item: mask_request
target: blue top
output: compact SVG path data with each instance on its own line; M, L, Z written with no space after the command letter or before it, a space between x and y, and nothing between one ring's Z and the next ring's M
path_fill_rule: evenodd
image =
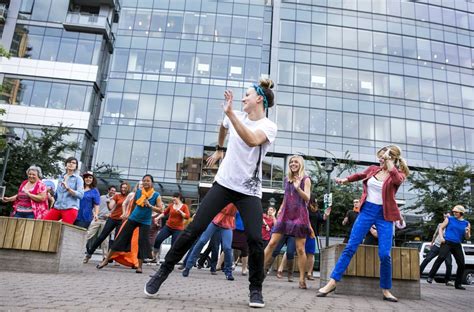
M244 231L244 226L243 221L240 214L238 210L237 210L235 218L235 229L240 231Z
M131 214L128 219L132 220L136 222L148 225L151 225L152 217L152 209L147 207L143 207L136 205L135 208ZM148 200L151 205L156 206L157 199L158 199L160 195L159 192L155 191L152 196L152 197L148 199ZM138 200L141 196L141 190L137 190L136 194L135 195L135 200Z
M448 219L448 224L445 230L445 240L454 243L460 243L464 240L465 234L465 230L468 226L469 222L466 220L459 220L456 218L452 216L451 215Z
M94 188L85 192L83 197L80 201L80 207L76 221L78 221L91 222L93 218L93 211L94 205L100 205L100 196L99 191L95 188Z
M80 206L80 200L84 195L84 183L82 178L77 171L72 175L70 176L67 182L69 188L70 188L74 191L74 195L71 195L62 184L64 180L65 175L61 176L58 181L58 185L56 193L56 200L54 206L55 209L62 210L70 209L72 208L78 210Z

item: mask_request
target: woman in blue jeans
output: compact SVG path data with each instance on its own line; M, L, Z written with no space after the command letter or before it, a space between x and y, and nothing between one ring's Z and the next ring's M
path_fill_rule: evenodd
M336 289L336 284L342 277L358 247L368 232L372 225L376 224L379 239L378 247L380 262L380 284L383 294L383 299L392 302L398 302L397 298L391 294L392 280L391 251L393 232L393 222L400 219L400 213L395 200L395 195L400 185L410 173L405 160L401 156L401 149L395 145L389 145L377 151L377 156L380 166L371 166L363 172L354 174L344 179L336 178L336 183L341 184L362 180L363 186L363 192L360 202L362 207L351 232L348 244L341 255L331 275L329 282L319 290L317 297L324 297Z

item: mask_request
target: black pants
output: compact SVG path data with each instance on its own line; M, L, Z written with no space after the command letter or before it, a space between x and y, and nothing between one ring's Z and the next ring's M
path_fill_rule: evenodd
M439 253L439 255L432 268L429 273L429 278L434 278L434 277L443 261L451 254L453 255L456 261L457 265L456 277L455 282L455 286L461 286L462 282L462 275L464 271L465 261L461 243L454 243L446 240L446 243L442 244Z
M138 227L139 228L138 249L138 259L145 260L143 259L151 258L151 246L149 241L149 237L150 225L145 224L137 222L133 220L128 219L120 232L116 238L110 249L113 251L117 251L128 252L131 250L131 243L133 235L134 230Z
M87 253L90 255L94 254L95 250L101 245L104 240L108 238L108 237L115 228L116 230L116 234L122 223L122 220L116 220L109 218L108 217L105 224L103 229L96 240L93 243L90 247L91 248L87 248Z
M170 273L173 269L175 264L179 262L184 255L190 248L194 242L207 227L214 217L226 206L230 203L234 203L240 212L244 225L250 251L249 256L249 274L250 290L261 290L264 276L263 263L264 265L264 253L261 232L263 221L262 215L263 211L260 198L239 193L215 183L204 198L193 220L183 232L167 254L162 268Z
M422 274L425 268L432 259L439 255L440 251L441 248L435 245L433 245L430 250L430 251L426 257L423 261L420 266L420 275ZM449 282L451 278L452 264L452 259L450 251L449 253L445 260L446 271L445 276L445 282Z

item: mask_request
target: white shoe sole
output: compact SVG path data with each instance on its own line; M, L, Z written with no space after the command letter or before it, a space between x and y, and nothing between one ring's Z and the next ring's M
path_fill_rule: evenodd
M156 294L151 294L147 292L146 287L146 283L144 287L144 292L147 297L154 298L158 296L158 292L154 293Z
M265 307L265 303L255 303L249 302L249 307L258 308L263 308Z

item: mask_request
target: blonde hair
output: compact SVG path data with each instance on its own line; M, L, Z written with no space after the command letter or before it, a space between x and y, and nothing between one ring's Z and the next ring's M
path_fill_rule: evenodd
M401 149L399 146L391 144L384 147L378 150L377 155L381 155L380 154L385 152L390 149L389 155L394 161L394 165L402 171L407 178L410 173L406 160L401 156Z
M298 155L294 155L290 157L288 161L288 166L293 159L297 159L297 160L300 165L297 175L300 177L302 177L306 176L306 174L304 168L304 160L302 156ZM294 175L291 169L289 170L288 171L288 180L291 181L294 179Z

